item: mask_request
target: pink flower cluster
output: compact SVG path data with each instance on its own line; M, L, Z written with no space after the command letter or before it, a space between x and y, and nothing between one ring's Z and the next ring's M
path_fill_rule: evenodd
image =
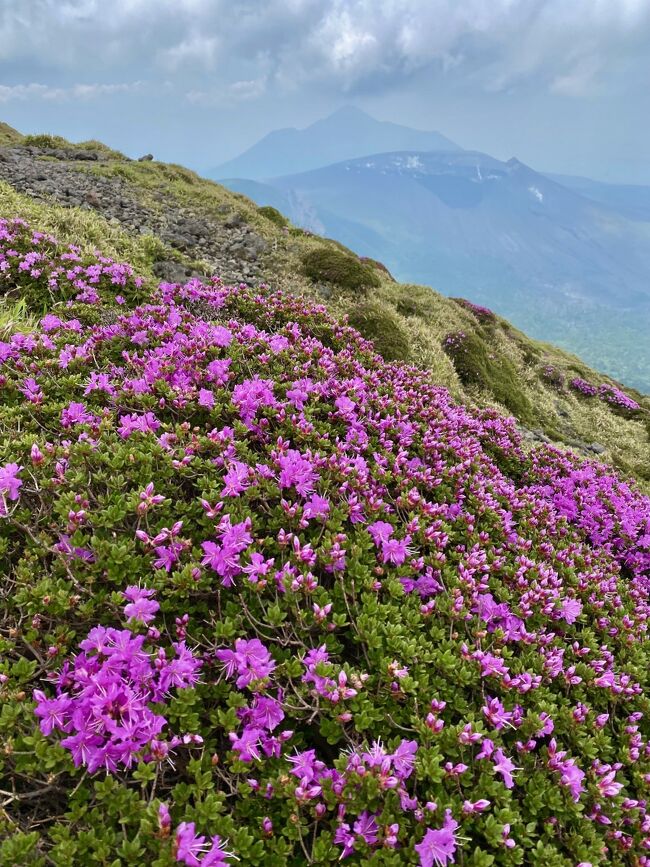
M632 411L636 411L640 409L640 405L632 398L616 387L605 383L597 387L582 379L577 377L570 381L570 386L576 391L588 397L598 397L605 402L615 407L626 410Z
M80 247L71 244L61 253L55 238L42 232L31 232L27 223L19 218L8 220L0 218L0 275L18 284L32 280L46 281L51 298L58 301L62 289L66 290L63 297L79 302L97 304L101 302L100 288L105 286L124 289L128 284L138 289L144 284L142 278L134 277L134 270L129 264L118 263L97 253L90 263L83 254ZM24 250L26 240L31 244L31 249Z
M75 766L85 765L91 773L102 767L114 774L120 767L129 768L140 759L160 761L168 755L169 750L181 742L176 736L167 742L162 733L167 723L164 717L150 709L149 704L164 702L172 689L184 689L196 684L201 663L183 642L173 643L171 657L162 646L153 654L144 646L148 637L130 631L96 626L80 644L80 653L55 676L56 696L50 699L42 690L34 690L35 713L40 719L40 729L44 735L51 735L55 730L66 735L60 743L71 752ZM129 619L149 623L159 606L151 597L153 591L131 587L123 594L128 601L124 611ZM153 628L149 636L154 639L160 634Z

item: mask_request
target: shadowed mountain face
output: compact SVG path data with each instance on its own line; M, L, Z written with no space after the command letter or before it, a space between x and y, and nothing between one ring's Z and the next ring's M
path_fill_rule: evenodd
M260 179L309 170L333 163L373 153L402 150L429 151L459 151L460 147L439 133L416 130L393 123L378 121L359 109L346 107L302 130L291 128L273 131L237 158L208 170L208 176L217 179L237 177Z
M347 161L308 172L276 178L264 184L241 180L227 181L228 186L251 197L260 204L273 204L301 226L338 239L361 254L381 259L400 280L430 285L450 295L461 294L491 306L543 339L553 340L586 356L591 362L650 391L650 350L644 347L650 327L650 223L613 202L588 197L530 169L514 158L505 163L475 151L385 153Z

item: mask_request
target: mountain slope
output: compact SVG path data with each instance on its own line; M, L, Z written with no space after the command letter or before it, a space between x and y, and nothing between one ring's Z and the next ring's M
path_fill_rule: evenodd
M257 284L263 281L290 294L324 301L336 316L347 315L386 357L407 359L428 369L434 382L449 389L456 398L472 406L493 407L515 416L529 441L548 440L600 458L637 477L643 485L650 481L650 399L626 388L626 392L639 403L639 410L629 412L597 396L591 398L569 384L576 378L596 386L615 385L609 377L595 372L573 355L530 338L499 317L485 314L422 286L397 284L378 264L362 263L338 243L310 235L288 224L279 213L257 208L251 201L176 165L133 162L102 148L88 150L46 142L0 149L0 217L20 216L69 243L81 243L85 250L101 249L115 258L128 260L149 279L186 280L193 274L221 273L228 282ZM21 314L14 295L3 304L0 320L14 327ZM465 355L456 352L454 339L461 332L467 339ZM373 243L373 237L367 233L358 240ZM375 258L383 258L378 243Z
M560 185L514 159L505 163L480 153L466 151L454 153L399 153L374 155L268 181L264 188L241 179L224 183L263 204L278 193L296 223L334 237L363 254L381 258L401 280L431 284L451 294L470 294L475 301L492 306L537 336L552 339L581 353L592 363L650 392L650 347L644 337L650 324L650 223L625 217L620 211Z
M556 174L547 174L550 179L595 201L608 206L631 219L650 221L650 187L638 185L612 184L593 180L585 177Z
M0 644L0 865L6 867L111 865L285 867L383 864L392 867L523 865L625 867L643 864L649 841L647 715L650 686L650 499L607 467L545 446L526 450L511 418L457 404L425 369L381 359L369 341L312 301L264 286L224 285L218 277L160 284L86 245L90 223L77 214L73 247L20 219L0 220L0 296L19 296L38 319L27 335L14 329L0 345ZM303 252L303 267L351 282L350 291L382 287L378 273L335 246L313 240ZM485 310L458 305L494 336L505 325ZM168 166L133 174L141 180L176 176ZM164 212L166 187L149 185ZM194 207L208 196L194 177ZM282 217L266 210L265 219L278 226Z
M241 155L207 171L209 176L216 179L239 177L260 179L307 170L369 153L397 150L444 150L449 151L460 150L459 146L439 133L416 130L388 122L378 121L359 109L345 107L303 129L292 128L273 131Z
M4 122L0 122L0 147L12 145L20 143L22 136L18 131Z

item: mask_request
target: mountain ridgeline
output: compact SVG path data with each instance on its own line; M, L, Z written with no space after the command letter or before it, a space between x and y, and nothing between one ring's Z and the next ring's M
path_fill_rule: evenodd
M361 255L381 259L399 280L430 285L449 295L465 295L480 304L489 305L538 338L550 340L582 355L589 363L649 393L650 386L650 188L605 184L587 179L540 174L514 158L504 162L484 154L437 142L426 147L405 145L388 150L379 136L372 139L372 124L367 124L366 154L359 154L355 134L346 128L345 118L336 114L321 123L329 130L338 129L337 152L348 151L348 157L329 164L316 146L310 150L309 161L321 160L320 166L298 171L299 161L288 174L283 160L274 158L272 148L256 170L231 175L225 185L254 199L258 204L276 207L305 229L337 239ZM244 155L226 166L233 171L248 168ZM294 135L296 142L310 137L316 125Z
M356 108L347 106L301 130L292 128L273 131L238 157L208 170L209 176L217 179L237 177L260 179L309 170L353 157L381 151L412 150L460 151L461 147L439 133L416 130L394 123L378 121Z

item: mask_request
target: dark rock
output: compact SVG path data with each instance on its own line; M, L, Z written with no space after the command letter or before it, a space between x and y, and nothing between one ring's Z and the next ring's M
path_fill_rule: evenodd
M191 269L181 263L169 260L155 262L152 269L155 275L164 281L175 283L184 283L192 274Z
M0 180L6 181L19 192L40 199L50 199L66 207L79 207L87 211L93 209L113 225L119 225L129 233L150 233L195 260L205 262L207 273L219 275L229 283L247 282L251 284L262 278L259 263L269 244L248 226L244 216L224 204L217 207L216 212L206 212L198 207L185 207L162 189L156 190L154 207L140 198L136 189L120 176L91 175L81 170L80 162L95 158L104 161L109 158L102 152L78 150L61 148L49 149L51 159L43 160L44 149L19 146L0 149ZM170 259L156 265L156 274L162 279L177 282L202 274ZM230 215L224 225L217 213Z
M152 154L148 153L138 158L138 161L152 161L154 158Z
M224 223L224 227L228 229L237 228L245 224L245 218L240 213L236 213L231 216Z

